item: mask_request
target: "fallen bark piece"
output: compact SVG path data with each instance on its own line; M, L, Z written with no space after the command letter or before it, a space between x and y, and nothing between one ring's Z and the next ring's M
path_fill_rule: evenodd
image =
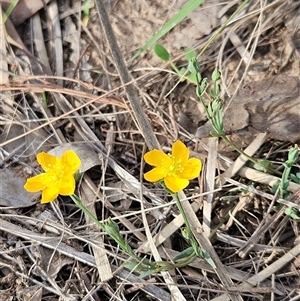
M250 135L256 132L267 132L268 137L277 140L294 142L300 142L300 78L296 77L280 75L269 79L245 84L239 91L237 95L232 101L228 109L224 114L224 129L226 134L237 133L245 136ZM213 131L210 121L207 121L203 126L199 127L196 133L196 137L203 137L208 136L211 131Z

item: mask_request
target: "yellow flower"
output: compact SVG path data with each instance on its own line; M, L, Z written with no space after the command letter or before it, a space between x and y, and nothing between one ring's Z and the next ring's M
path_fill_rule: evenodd
M45 172L33 177L29 178L23 187L29 192L35 192L42 191L42 196L41 203L47 203L52 201L56 199L60 195L66 196L74 194L75 188L75 181L74 176L75 172L80 168L81 162L79 158L75 152L71 150L68 150L62 154L61 158L42 152L37 155L37 160Z
M172 145L172 154L166 154L159 150L155 149L148 152L144 155L145 161L150 165L155 166L152 170L144 174L145 179L150 182L164 181L165 186L174 193L178 192L188 186L190 180L196 178L199 174L201 170L202 164L200 160L196 158L189 158L189 151L185 145L181 141L177 141Z

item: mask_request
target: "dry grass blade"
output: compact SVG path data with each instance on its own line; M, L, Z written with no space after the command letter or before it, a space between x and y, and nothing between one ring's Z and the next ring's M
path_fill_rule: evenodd
M5 85L8 84L9 80L8 67L6 60L6 46L5 39L4 37L6 36L5 32L5 28L2 19L2 10L0 6L0 13L1 17L0 22L0 36L2 37L0 40L0 82L1 85Z
M214 194L213 193L215 186L215 171L217 167L217 155L218 139L213 137L211 138L210 138L208 142L209 152L207 161L206 172L206 177L205 175L206 181L206 188L205 190L212 193L207 195L205 202L204 200L203 211L203 230L205 234L209 237L211 231L211 227L212 203Z
M105 248L102 247L98 248L93 247L93 251L97 267L101 281L103 282L107 281L113 277L113 275L108 258L106 254ZM92 182L86 175L83 180L81 186L82 192L81 199L83 203L94 216L96 216L95 203L90 201L93 200L95 196L91 188ZM103 245L103 238L99 236L94 238L94 240ZM87 224L92 223L88 216L85 216ZM93 227L90 227L87 229L91 228Z
M269 185L270 187L274 187L280 178L255 170L251 168L246 167L242 167L238 173L239 175L252 181L254 181L263 184ZM299 190L300 186L299 184L292 182L291 182L288 188L288 190L294 193Z

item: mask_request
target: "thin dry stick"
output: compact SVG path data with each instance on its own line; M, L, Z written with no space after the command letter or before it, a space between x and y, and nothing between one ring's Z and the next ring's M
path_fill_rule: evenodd
M95 2L101 21L104 30L117 68L119 74L122 82L124 84L127 96L142 134L145 137L147 136L146 142L150 150L154 148L160 149L160 145L151 127L149 120L145 116L144 112L142 108L136 91L133 84L127 84L132 82L132 78L129 73L126 66L111 25L109 19L105 6L102 0L96 0Z
M51 44L51 50L54 52L55 56L55 72L58 76L62 76L64 72L63 67L64 66L63 61L63 52L62 41L61 36L62 36L59 18L57 16L59 15L58 11L58 7L56 1L51 1L47 7L48 14L49 20L52 26L50 26L47 27L53 30L49 33L53 35L52 36L50 40ZM63 81L58 80L58 85L63 86Z
M102 236L98 235L99 236L94 238L95 242L97 239L99 245L103 245L99 248L95 248L93 245L92 247L97 267L101 281L107 281L113 277L111 267L107 255L105 248L103 246L104 242ZM90 186L92 182L87 175L85 175L81 185L82 194L81 199L83 203L90 212L96 217L95 202L90 201L94 199L95 195L93 191ZM93 223L92 222L88 215L85 215L86 223L87 224ZM91 226L89 226L87 230L91 230ZM92 225L97 227L94 224Z

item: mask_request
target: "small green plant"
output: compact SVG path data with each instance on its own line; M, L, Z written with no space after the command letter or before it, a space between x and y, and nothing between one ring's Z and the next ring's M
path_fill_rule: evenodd
M284 169L281 180L279 184L279 194L281 198L285 198L288 196L287 193L287 189L290 183L290 176L291 170L293 166L297 160L298 159L299 151L298 147L295 147L290 149L288 155L288 159L284 164Z
M207 91L207 78L202 78L199 65L196 56L196 52L188 47L185 51L185 58L188 62L188 68L183 68L179 69L170 59L170 54L164 46L160 44L156 44L153 48L154 53L162 60L170 63L170 65L177 74L184 80L186 80L196 85L196 92L199 99L205 110L206 114L212 125L214 131L210 133L213 136L220 137L230 145L237 151L254 163L254 167L265 172L272 171L274 174L281 175L281 173L271 167L271 163L267 160L258 160L248 155L236 146L226 135L224 130L223 115L222 109L223 107L223 101L220 97L221 88L219 82L221 78L221 74L219 70L214 70L211 77L213 85L212 89L209 92L211 99L208 104L205 103L204 96Z
M209 92L210 100L207 105L204 100L204 97L207 93L207 78L202 78L200 71L199 65L196 58L190 59L188 70L189 68L190 72L195 74L196 78L196 93L198 97L213 128L213 130L210 134L215 137L220 137L228 144L232 147L239 153L244 156L249 160L254 163L255 166L259 166L261 170L265 172L269 171L277 175L281 175L281 173L271 167L271 163L267 160L262 160L254 158L250 156L240 149L229 139L225 133L223 118L223 101L220 97L220 93L221 91L220 87L219 82L221 78L221 74L218 70L214 70L211 78L213 86Z
M183 236L191 245L191 249L189 248L181 253L179 265L191 261L197 257L200 257L204 259L215 269L215 264L208 254L198 243L193 233L188 219L181 203L178 192L187 187L190 181L199 175L202 167L202 162L196 158L189 158L189 151L185 145L180 141L176 141L172 147L172 152L168 154L156 149L150 151L145 154L144 158L146 162L155 168L144 174L145 179L150 182L162 184L164 188L173 195L176 201L176 204L183 218L185 225L181 230ZM188 254L184 261L184 254Z
M299 177L300 173L300 172L297 172L296 175L292 174L291 173L292 168L296 162L298 158L299 154L299 150L297 145L289 150L288 157L287 161L283 164L284 168L281 179L277 181L277 182L271 189L272 193L275 193L279 188L279 197L283 199L287 199L290 195L289 196L289 192L287 189L292 179L296 184L299 179L298 180L297 174Z
M190 61L189 68L190 72L196 74L196 93L205 110L207 116L211 123L214 130L211 134L213 136L220 137L241 154L245 156L251 161L253 162L256 168L265 172L269 171L273 173L281 176L281 180L277 184L272 190L273 194L279 188L279 197L285 199L289 196L288 187L292 179L298 184L300 181L300 172L291 175L291 170L298 158L299 152L298 146L291 148L288 155L288 159L284 164L284 170L282 174L272 168L270 162L267 160L258 160L248 155L238 148L235 145L225 134L224 128L222 108L223 106L223 102L220 98L220 86L218 83L221 77L220 71L216 70L212 73L212 78L213 86L209 93L211 100L206 104L204 100L204 95L207 90L207 78L202 78L200 73L198 64L196 58L194 58ZM294 219L300 219L298 210L288 207L285 213Z

